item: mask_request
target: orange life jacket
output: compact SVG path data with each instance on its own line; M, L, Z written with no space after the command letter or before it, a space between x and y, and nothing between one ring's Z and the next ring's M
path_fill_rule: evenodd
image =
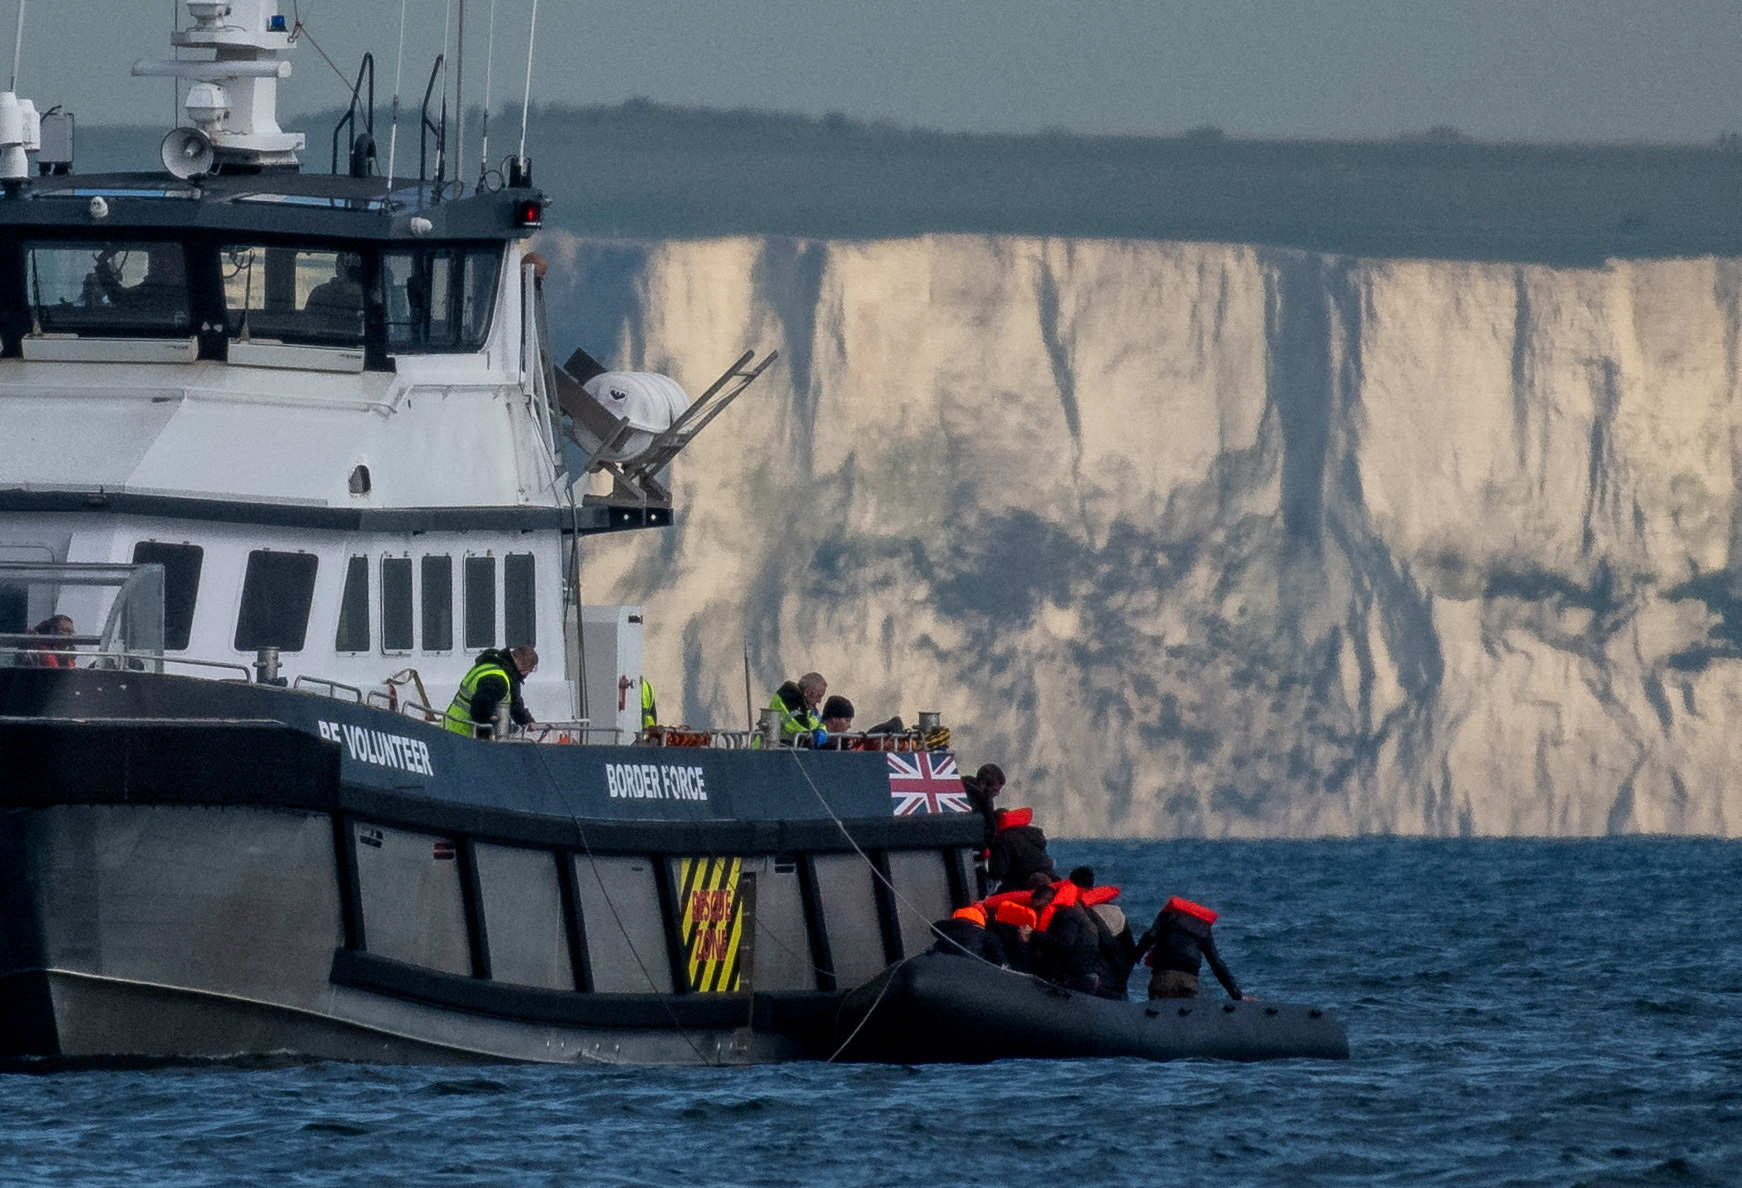
M1079 889L1078 902L1086 907L1090 907L1111 902L1120 896L1120 888L1112 886L1098 886L1086 889Z
M994 815L995 827L1000 832L1008 828L1030 825L1033 819L1033 808L1020 808L1018 809L1004 809L996 810Z
M987 925L987 915L984 907L978 904L973 904L956 910L952 914L952 918L966 920L982 928Z
M1219 914L1213 910L1177 896L1172 896L1164 905L1164 911L1177 911L1194 917L1208 924L1212 924L1219 918Z
M994 909L1005 903L1015 903L1026 907L1030 904L1032 892L1027 890L1017 890L1015 891L1001 892L987 897L983 902Z
M1026 905L1007 900L998 904L995 910L995 918L998 923L1010 925L1036 927L1037 919L1033 910Z

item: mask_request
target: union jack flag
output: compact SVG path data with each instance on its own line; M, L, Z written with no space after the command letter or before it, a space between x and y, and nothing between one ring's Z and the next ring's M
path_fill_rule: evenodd
M954 756L944 752L888 753L889 780L895 816L923 813L962 812L973 811L961 781Z

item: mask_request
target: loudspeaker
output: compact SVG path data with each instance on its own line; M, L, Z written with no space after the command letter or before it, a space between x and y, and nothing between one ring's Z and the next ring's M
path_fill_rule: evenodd
M210 172L215 160L214 146L206 134L193 127L180 127L169 132L161 144L161 159L167 171L179 179L187 179Z

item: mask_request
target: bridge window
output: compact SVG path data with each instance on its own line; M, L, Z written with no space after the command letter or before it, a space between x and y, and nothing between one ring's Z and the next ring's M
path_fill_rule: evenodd
M167 650L185 650L189 644L203 558L203 548L192 545L144 541L136 543L132 559L135 564L160 564L164 570L164 645Z
M465 646L469 649L483 649L495 646L496 602L495 573L495 558L488 556L467 556L464 563L465 605Z
M413 582L412 561L409 557L383 558L381 565L382 645L383 652L410 652L413 647Z
M237 337L306 345L357 346L363 342L365 297L362 256L352 252L244 245L223 247L221 254L228 334Z
M186 335L191 333L185 253L180 243L136 241L31 242L25 246L29 309L36 329L44 333L101 336L143 336Z
M388 350L395 352L471 352L481 349L489 328L491 311L495 301L502 250L500 246L456 247L387 250L382 259L386 296Z
M369 568L367 556L354 556L349 559L341 602L334 649L340 652L363 652L369 649L371 639L369 589Z
M504 560L504 607L505 647L536 646L534 554L508 554Z
M250 651L273 646L285 652L299 652L304 645L318 562L314 554L257 550L250 553L244 579L241 604L234 644L238 650Z
M422 647L425 652L444 652L453 648L453 572L452 557L444 555L423 556L421 566L422 594Z

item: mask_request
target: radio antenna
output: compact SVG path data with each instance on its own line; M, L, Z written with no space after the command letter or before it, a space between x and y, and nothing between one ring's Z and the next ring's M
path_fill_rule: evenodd
M466 14L466 0L458 0L458 24L455 80L456 132L456 142L453 156L456 181L461 180L460 175L462 169L464 134L466 115L463 99L464 65Z
M438 166L437 171L438 183L445 175L445 169L442 163L447 159L448 138L447 111L450 77L446 63L451 59L451 38L453 19L453 0L446 0L442 46L441 72L442 94L442 115L438 151Z
M528 48L523 96L521 127L518 154L520 161L524 164L530 95L530 88L534 46L536 39L536 28L538 8L538 0L532 0L528 42Z
M497 0L491 0L487 41L486 64L481 132L481 155L480 184L488 172L489 152L489 126L491 102L493 70L494 36L496 20Z
M398 46L396 57L394 85L391 114L389 156L387 175L389 193L391 191L394 177L402 66L405 40L406 8L407 0L401 0Z
M18 0L14 49L9 90L13 95L17 93L17 83L21 62L21 56L26 0Z

